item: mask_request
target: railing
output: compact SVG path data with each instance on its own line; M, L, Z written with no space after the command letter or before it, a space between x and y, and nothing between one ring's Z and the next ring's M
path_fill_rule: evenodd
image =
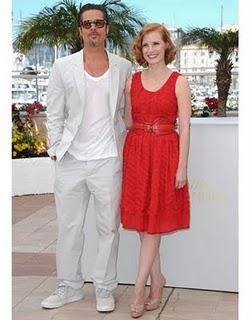
M48 84L49 74L40 75L36 75L24 74L13 72L12 77L12 102L22 105L22 104L35 102L33 100L40 101L46 107L47 90Z
M41 102L45 107L46 105L49 74L37 74L39 75L23 74L13 72L12 79L12 101L20 106L26 103L31 103L36 100ZM201 72L186 71L187 69L184 71L179 71L187 77L191 88L193 101L191 103L201 110L205 106L204 97L217 97L216 75L215 71L211 71L209 70ZM228 111L233 111L236 115L238 111L238 70L233 68L232 75L232 79L227 104Z

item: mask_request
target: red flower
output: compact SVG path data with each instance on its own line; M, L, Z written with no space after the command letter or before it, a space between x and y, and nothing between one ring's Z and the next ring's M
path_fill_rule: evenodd
M210 111L216 111L218 107L218 99L214 97L206 97L204 100L204 101L208 107L209 107Z
M25 109L25 111L29 113L31 115L37 114L44 109L43 108L43 107L41 103L37 101L34 101L32 104L28 103L30 104L26 104Z

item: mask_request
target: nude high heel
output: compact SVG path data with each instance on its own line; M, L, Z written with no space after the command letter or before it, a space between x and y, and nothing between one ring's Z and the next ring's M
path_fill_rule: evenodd
M158 298L152 299L151 299L148 297L145 303L145 310L149 311L156 310L160 305L162 300L163 290L164 287L166 283L166 281L165 277L163 277L161 287L159 289L159 294Z
M141 317L144 313L144 304L137 305L133 304L131 304L130 309L130 314L132 318L137 318Z
M133 318L137 318L141 317L144 313L145 309L145 287L143 288L143 294L142 292L141 289L136 289L136 285L134 289L134 294L133 301L130 306L130 316ZM141 295L141 299L136 299L136 296L140 295L139 296ZM138 301L136 304L135 301ZM142 298L142 293L143 295L143 297Z

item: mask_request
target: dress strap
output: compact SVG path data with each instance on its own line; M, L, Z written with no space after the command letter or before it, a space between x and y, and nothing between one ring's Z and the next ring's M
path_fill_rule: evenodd
M172 77L172 81L176 81L178 77L182 75L182 74L176 71L173 71Z
M171 79L170 77L168 85L170 86L174 89L176 85L176 82L179 76L181 76L181 73L177 72L178 71L173 71L172 75L171 73Z
M141 71L137 71L139 72L135 72L132 77L132 84L133 82L136 83L139 81L140 77Z
M131 94L135 93L136 95L137 90L139 87L140 81L140 77L141 71L137 72L136 72L132 75L131 90Z

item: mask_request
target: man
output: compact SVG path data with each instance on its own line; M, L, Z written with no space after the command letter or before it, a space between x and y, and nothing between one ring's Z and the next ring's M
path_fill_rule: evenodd
M98 311L103 312L113 311L115 306L112 292L117 285L116 272L116 265L119 236L118 230L120 221L118 212L120 191L121 165L121 154L125 133L125 126L122 118L124 105L124 91L125 83L131 71L131 65L129 61L105 51L105 40L109 29L107 12L102 5L88 4L81 8L78 17L79 31L84 44L84 49L70 56L57 60L54 65L51 73L48 91L48 129L50 144L49 154L55 161L56 172L55 185L55 196L58 220L57 261L57 276L59 284L55 292L40 304L45 308L57 308L71 302L77 301L83 298L82 287L84 283L82 271L82 263L84 240L83 224L91 193L94 198L98 239L98 252L92 277L95 286Z

